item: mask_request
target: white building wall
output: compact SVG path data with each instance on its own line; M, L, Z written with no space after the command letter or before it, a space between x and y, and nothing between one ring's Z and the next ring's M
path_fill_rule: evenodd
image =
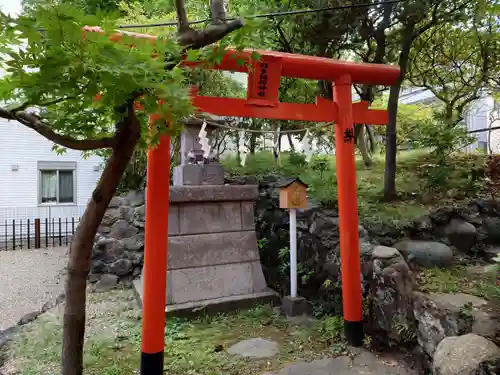
M0 224L6 220L18 219L51 218L68 218L81 216L85 207L100 176L102 159L96 155L83 160L81 152L68 149L63 155L57 155L52 149L53 143L47 140L32 130L15 121L9 121L1 119L0 124L1 141L0 146ZM75 182L76 188L76 202L72 204L39 204L39 178L38 161L56 162L60 161L69 162L76 162ZM95 167L99 167L96 172Z

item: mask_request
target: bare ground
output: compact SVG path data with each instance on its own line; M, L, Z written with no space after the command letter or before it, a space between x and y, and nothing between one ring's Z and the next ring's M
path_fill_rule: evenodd
M23 316L40 310L45 303L56 298L63 292L64 286L63 274L67 263L67 248L63 247L56 248L28 250L0 251L0 332L17 324Z

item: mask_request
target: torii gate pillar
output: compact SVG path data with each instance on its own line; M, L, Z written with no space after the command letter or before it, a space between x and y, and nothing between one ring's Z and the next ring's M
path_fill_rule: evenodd
M358 215L356 185L355 148L354 142L351 77L347 74L336 79L333 84L333 98L339 109L339 114L335 129L336 151L336 165L338 192L338 203L340 226L340 248L344 326L344 331L347 341L354 346L361 346L364 338L363 328L361 274L358 225Z

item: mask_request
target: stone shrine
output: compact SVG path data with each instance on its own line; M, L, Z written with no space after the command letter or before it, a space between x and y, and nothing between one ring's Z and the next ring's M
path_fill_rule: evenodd
M181 165L174 168L174 180L170 190L169 231L169 241L167 267L167 300L166 313L184 315L200 311L215 312L238 308L249 307L258 301L279 302L279 296L267 287L261 266L254 221L254 207L253 202L259 194L257 185L224 185L224 175L222 166L216 161L204 158L197 136L200 130L201 123L186 126L181 136ZM142 296L142 281L137 279L134 286L138 296Z

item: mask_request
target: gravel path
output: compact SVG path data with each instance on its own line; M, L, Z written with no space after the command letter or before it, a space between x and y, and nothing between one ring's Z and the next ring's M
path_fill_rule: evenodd
M44 304L50 300L54 299L64 290L64 282L62 275L67 263L67 247L32 250L0 251L0 331L16 324L24 315L41 309Z

